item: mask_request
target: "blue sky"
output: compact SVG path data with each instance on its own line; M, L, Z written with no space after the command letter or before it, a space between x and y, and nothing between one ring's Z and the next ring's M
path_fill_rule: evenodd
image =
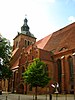
M0 33L5 37L11 41L12 44L13 39L17 34L18 31L21 32L21 29L20 29L24 22L23 23L25 16L25 14L27 14L28 24L30 28L30 32L34 34L34 35L37 39L38 40L46 36L51 33L60 29L73 22L75 22L75 0L0 0Z

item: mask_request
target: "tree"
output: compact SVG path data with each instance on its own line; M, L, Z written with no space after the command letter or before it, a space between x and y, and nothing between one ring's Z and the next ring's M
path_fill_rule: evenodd
M35 59L34 59L32 63L28 66L26 70L23 74L24 81L32 87L35 87L35 100L37 100L37 89L38 85L40 87L45 87L48 83L50 79L48 76L48 73L46 69L47 66L46 65L44 62L40 61L41 60L37 58Z
M2 72L2 76L0 77L5 78L10 78L12 76L12 72L9 67L10 65L9 61L10 61L11 56L11 52L12 48L10 44L10 41L0 35L0 57L2 60L0 64L0 69Z

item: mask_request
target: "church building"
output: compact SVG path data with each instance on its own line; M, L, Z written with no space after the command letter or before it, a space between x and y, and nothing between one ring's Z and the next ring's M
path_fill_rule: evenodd
M29 21L25 17L23 26L21 28L21 34L19 31L17 35L13 40L13 47L12 58L10 62L12 71L13 71L13 75L12 79L9 83L10 91L18 93L26 94L30 94L34 93L34 88L33 88L25 83L24 82L23 77L22 79L22 74L26 69L29 64L32 63L32 62L34 58L38 58L42 61L46 63L46 67L47 67L48 74L51 79L47 86L44 88L42 88L38 87L38 94L53 93L54 93L54 87L53 89L52 84L58 83L59 84L58 91L60 93L75 93L75 22L47 36L38 41L36 41L36 37L28 30L30 29L27 23Z

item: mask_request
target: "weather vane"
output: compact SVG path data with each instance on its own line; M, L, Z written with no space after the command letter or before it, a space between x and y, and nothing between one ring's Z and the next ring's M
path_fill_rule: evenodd
M25 17L27 17L27 14L25 14Z

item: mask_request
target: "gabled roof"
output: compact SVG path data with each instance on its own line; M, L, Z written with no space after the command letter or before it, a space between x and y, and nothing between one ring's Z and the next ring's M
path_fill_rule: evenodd
M70 49L75 48L75 22L71 24L55 32L51 35L51 37L45 46L44 49L50 51L58 52L64 48L66 49Z
M44 48L51 37L52 34L49 34L49 35L40 40L35 43L36 46L41 49L45 49Z
M14 65L10 68L13 69L17 69L19 65L19 58L12 64Z

